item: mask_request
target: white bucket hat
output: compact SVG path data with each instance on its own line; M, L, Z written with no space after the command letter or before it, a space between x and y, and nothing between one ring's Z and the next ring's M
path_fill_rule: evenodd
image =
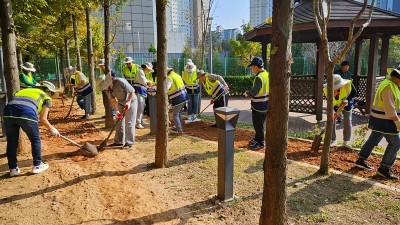
M348 80L344 79L338 74L334 74L333 77L333 89L336 90L340 88L348 83ZM325 83L324 86L325 89L327 87L327 83Z
M186 72L191 73L196 70L196 66L195 65L192 61L191 59L187 59L185 69L184 67L185 71L188 71Z
M49 90L50 91L54 93L56 92L56 88L54 84L48 81L43 81L43 85L47 87Z
M35 69L33 64L29 62L25 62L25 63L21 65L22 69L29 71L34 72L37 70Z
M112 85L112 77L110 73L106 75L105 74L105 79L100 82L99 83L100 88L102 91L105 90Z
M153 66L152 63L148 62L146 62L140 66L143 67L141 68L145 67L150 70L153 70Z
M124 61L125 61L125 64L134 62L134 60L130 57L126 57Z

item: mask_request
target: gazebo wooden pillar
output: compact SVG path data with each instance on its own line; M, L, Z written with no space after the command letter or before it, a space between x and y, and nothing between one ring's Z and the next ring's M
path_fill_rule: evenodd
M354 62L354 66L353 75L354 73L353 79L357 80L358 82L358 78L361 74L361 67L362 61L361 63L362 45L362 39L357 39L355 43L355 49Z
M378 47L379 41L379 37L375 36L370 39L368 66L366 94L366 105L365 114L368 115L370 114L371 106L372 106L372 102L375 92L376 81L377 63Z
M266 68L267 60L267 50L268 42L264 41L261 43L262 47L262 58L264 62L264 68Z
M323 90L324 79L325 71L325 65L323 59L323 51L321 50L321 46L322 44L320 39L316 44L317 46L317 65L316 72L317 74L316 79L317 79L315 91L316 101L316 118L317 122L322 120L323 102L323 91L320 90Z
M381 52L380 69L380 76L385 76L387 72L388 64L387 66L388 62L389 44L389 41L390 37L388 36L384 36L381 38L382 42Z

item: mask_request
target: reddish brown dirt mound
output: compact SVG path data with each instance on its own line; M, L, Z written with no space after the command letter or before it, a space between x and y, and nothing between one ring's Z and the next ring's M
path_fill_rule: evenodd
M400 188L400 181L389 181L376 175L376 171L379 166L381 158L372 155L367 162L376 168L372 171L361 170L353 166L357 158L357 151L342 147L331 147L330 162L330 168L341 171L357 175L361 177L374 179L385 184ZM296 161L303 162L314 165L319 166L320 162L320 153L315 153L311 151L311 144L310 142L293 139L289 139L287 154L287 158ZM195 122L184 125L184 130L187 134L208 140L217 141L218 137L218 128L210 127L211 123L202 121L200 122ZM246 129L235 128L235 147L240 148L247 148L249 141L254 135L254 131ZM393 172L398 175L400 175L400 163L398 159L393 168ZM260 152L264 152L264 150L260 150Z

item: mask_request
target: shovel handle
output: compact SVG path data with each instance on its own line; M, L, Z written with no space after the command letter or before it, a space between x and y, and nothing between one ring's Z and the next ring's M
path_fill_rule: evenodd
M83 147L74 141L62 135L60 135L61 138L71 143L80 148L81 148Z

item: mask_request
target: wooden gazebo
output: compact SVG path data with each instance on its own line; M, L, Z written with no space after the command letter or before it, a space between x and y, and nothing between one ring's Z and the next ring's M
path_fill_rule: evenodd
M372 16L372 20L369 26L365 28L362 34L357 40L355 44L355 56L354 63L353 80L358 90L358 100L366 104L355 105L364 114L369 114L375 90L376 85L386 74L388 56L389 40L391 36L400 34L400 14L395 13L381 9L375 7ZM320 47L320 39L317 32L313 11L313 0L304 0L294 8L292 41L295 43L316 43L317 47L317 62L316 75L310 76L292 76L291 85L290 110L294 112L299 112L315 114L317 120L322 120L324 71L325 69L322 59L322 51L319 51ZM331 2L331 14L327 32L329 41L346 41L351 20L359 13L364 4L351 0L336 0ZM256 27L251 31L245 34L245 40L262 43L262 57L266 62L267 56L267 46L271 41L272 25L264 23ZM370 40L368 66L368 72L366 76L361 75L361 56L362 42L365 38ZM356 24L355 31L368 19L369 8L367 8L361 18ZM378 55L379 39L382 40L380 63L380 68L378 73Z

